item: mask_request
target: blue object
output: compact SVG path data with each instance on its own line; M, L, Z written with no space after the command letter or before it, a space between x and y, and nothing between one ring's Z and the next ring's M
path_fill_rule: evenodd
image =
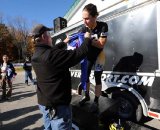
M38 104L40 110L43 116L42 115L43 121L43 122L45 129L43 130L65 130L63 129L71 130L72 126L72 113L71 106L67 105L58 105L56 108L56 112L57 110L55 117L52 119L50 119L49 114L49 110L47 110L45 106Z
M80 47L83 42L84 38L84 33L76 33L70 36L70 38L69 45L73 47Z
M77 47L76 48L80 47L84 40L84 33L76 33L70 36L70 40L69 45L73 47ZM81 86L84 91L86 91L86 87L87 75L87 58L83 59L80 63L81 63Z

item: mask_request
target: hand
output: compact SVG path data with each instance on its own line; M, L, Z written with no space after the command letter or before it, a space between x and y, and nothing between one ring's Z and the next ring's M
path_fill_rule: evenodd
M1 70L2 73L5 73L7 71L5 70Z
M67 43L68 43L70 39L68 35L64 41L62 42Z
M91 34L88 32L87 31L84 35L85 38L91 38Z
M92 45L98 48L103 48L105 46L101 45L100 41L96 39L92 39Z

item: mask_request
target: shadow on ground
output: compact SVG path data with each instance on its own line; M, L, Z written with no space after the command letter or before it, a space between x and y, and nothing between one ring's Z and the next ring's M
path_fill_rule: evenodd
M33 106L31 107L27 107L19 109L15 109L10 111L6 111L6 112L0 114L1 115L0 118L1 123L2 121L5 122L3 121L15 120L10 123L6 124L1 124L0 129L3 130L22 130L26 127L32 125L34 125L38 119L39 120L41 118L41 114L40 114L29 115L29 113L33 112L37 110L38 110L38 106ZM35 130L41 130L44 128L42 127L38 128L33 129ZM23 114L23 118L19 118L22 116ZM25 114L27 115L25 118ZM26 128L25 130L27 130Z

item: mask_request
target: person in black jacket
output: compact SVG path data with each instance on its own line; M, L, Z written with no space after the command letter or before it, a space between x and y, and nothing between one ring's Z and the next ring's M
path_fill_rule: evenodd
M23 65L23 69L25 70L25 82L28 86L28 77L30 79L34 86L35 82L33 79L32 72L32 65L30 60L29 57L26 57L25 61Z
M1 70L1 74L2 78L1 83L2 91L2 95L1 99L3 100L10 99L12 94L12 79L14 75L16 75L14 66L13 65L10 61L9 63L9 59L7 55L3 55L3 62L0 66ZM9 86L8 92L6 86L8 83L8 88Z
M48 31L52 30L41 24L38 24L33 30L32 32L33 38L36 44L35 45L35 51L32 57L32 65L34 70L37 77L37 92L39 108L43 114L44 124L45 129L50 130L71 130L72 120L71 105L70 107L71 97L71 77L70 73L69 68L75 65L85 58L91 45L90 33L86 32L85 34L85 38L83 44L78 48L74 50L67 50L66 47L69 40L69 36L62 42L53 46L52 45L52 40L50 35Z

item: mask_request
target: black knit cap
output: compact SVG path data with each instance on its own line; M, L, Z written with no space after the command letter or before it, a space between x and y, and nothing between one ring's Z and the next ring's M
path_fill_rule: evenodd
M50 28L49 28L43 25L43 24L39 24L35 26L32 31L32 36L35 38L39 37L46 31L50 31L54 29Z

